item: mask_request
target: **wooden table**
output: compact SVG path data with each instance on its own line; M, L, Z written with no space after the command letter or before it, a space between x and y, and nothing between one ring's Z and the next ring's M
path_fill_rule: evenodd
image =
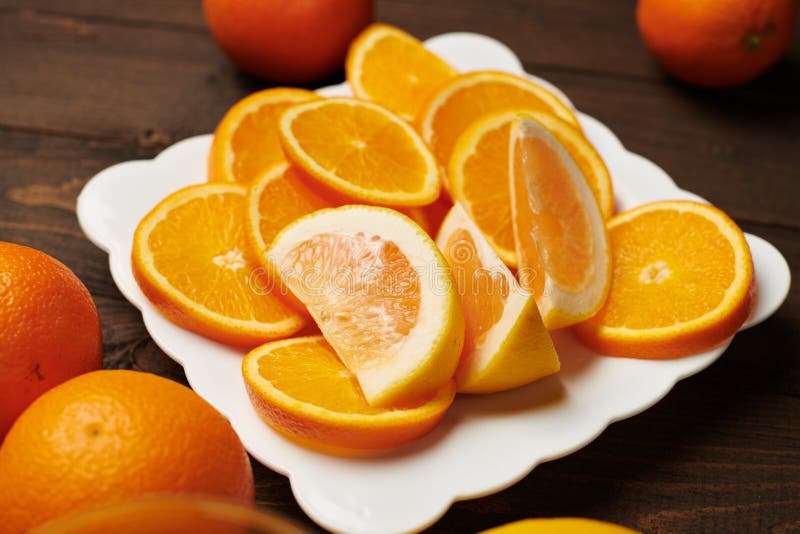
M211 131L229 106L264 83L240 72L221 55L205 29L199 0L141 0L133 3L96 0L0 0L0 239L40 248L70 266L89 288L101 312L107 367L140 369L186 382L181 368L162 353L146 333L139 313L120 295L109 274L107 256L83 237L74 213L76 195L90 176L123 159L150 158L174 141ZM431 532L473 531L521 518L539 516L586 516L617 522L648 532L797 532L800 524L800 293L795 291L772 319L739 335L724 356L708 370L684 382L655 407L630 420L614 424L595 442L569 457L540 466L520 483L495 495L454 505ZM550 80L566 92L577 107L606 123L630 149L656 161L683 187L704 196L728 212L745 229L771 240L786 256L796 278L800 273L800 42L797 35L790 55L768 74L749 86L723 92L703 91L677 84L664 76L641 45L634 23L634 0L504 0L386 0L377 2L376 19L396 24L423 38L442 32L464 30L486 33L505 42L521 57L527 70ZM259 507L284 513L315 529L294 501L287 480L254 462Z

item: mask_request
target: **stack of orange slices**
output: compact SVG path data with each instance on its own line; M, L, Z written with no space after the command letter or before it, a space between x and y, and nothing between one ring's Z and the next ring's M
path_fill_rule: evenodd
M134 237L132 265L143 292L168 318L187 329L217 341L249 348L241 369L254 408L266 423L297 442L329 451L394 447L425 435L444 416L456 393L492 393L525 385L558 371L560 362L548 330L571 326L585 344L603 354L644 358L675 358L711 348L733 334L748 314L753 282L752 262L742 233L730 219L711 206L688 202L659 202L614 216L612 179L600 155L583 133L574 111L556 95L524 76L488 71L460 74L407 33L384 24L374 24L352 43L345 68L355 98L325 98L302 89L276 88L253 94L231 108L216 130L208 164L209 183L188 187L167 197L142 219ZM294 337L311 322L322 335Z

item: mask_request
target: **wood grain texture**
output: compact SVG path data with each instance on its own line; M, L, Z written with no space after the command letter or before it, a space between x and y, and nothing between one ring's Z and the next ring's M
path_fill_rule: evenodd
M75 198L86 180L103 168L127 159L149 158L178 139L211 131L226 109L239 98L268 84L240 72L224 58L205 31L199 1L0 0L0 213L0 239L37 247L65 262L87 284L99 308L104 335L106 368L134 368L186 382L182 369L160 351L144 330L140 314L120 295L109 275L107 256L84 238L74 215ZM510 489L485 498L455 504L430 532L471 532L524 517L571 515L610 520L649 532L800 532L800 292L793 290L785 304L772 319L739 335L722 359L707 370L678 385L668 397L642 415L615 424L589 446L566 458L545 464ZM448 31L476 31L499 38L517 52L527 69L559 85L580 109L607 123L628 147L659 164L683 187L704 196L733 215L743 228L772 241L788 259L794 277L800 276L800 222L795 205L800 197L800 39L796 38L790 54L766 76L742 88L721 92L696 90L667 79L641 46L635 27L632 0L438 0L387 0L377 2L376 18L402 26L421 38ZM311 530L318 530L296 505L286 479L253 462L259 506L293 517Z

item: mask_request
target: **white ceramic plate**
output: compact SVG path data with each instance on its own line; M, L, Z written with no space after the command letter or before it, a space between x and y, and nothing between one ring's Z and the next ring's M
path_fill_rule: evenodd
M184 186L204 181L211 134L178 142L152 160L124 162L102 171L88 183L78 198L78 216L82 229L93 243L109 253L112 278L128 300L140 310L149 333L164 352L184 366L190 386L228 417L251 455L266 466L289 477L294 495L302 508L315 522L331 530L359 533L417 531L437 521L454 501L482 496L504 489L527 475L539 463L568 455L594 440L610 423L642 412L665 396L677 381L698 372L716 360L729 344L703 354L672 361L645 361L597 356L578 344L567 331L554 335L564 369L557 375L518 390L490 396L460 396L439 426L421 441L388 453L368 458L331 457L298 447L272 431L258 418L247 399L240 371L242 352L210 341L174 325L159 314L143 295L132 277L130 258L133 232L140 219L164 196ZM647 159L627 151L611 131L592 117L578 113L583 128L608 165L613 178L618 211L656 199L699 199L695 195L678 188L666 173ZM434 37L425 44L462 71L490 69L524 73L519 61L506 46L479 34L454 33ZM763 320L777 309L788 293L790 278L787 262L769 242L748 234L758 286L758 302L746 328ZM326 95L349 94L346 84L319 90ZM562 96L561 92L543 80L531 77Z

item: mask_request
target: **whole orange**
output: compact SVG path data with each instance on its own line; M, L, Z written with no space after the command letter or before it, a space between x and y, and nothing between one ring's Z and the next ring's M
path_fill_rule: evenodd
M102 368L102 341L97 309L87 289L71 270L45 253L28 247L0 241L0 442L18 416L33 400L47 390L77 375Z
M226 54L243 69L253 74L273 81L302 84L319 80L342 67L349 43L372 19L372 0L204 0L204 13L207 24L214 38Z
M219 496L250 505L254 503L254 484L248 457L239 439L226 419L193 391L167 379L141 372L118 370L101 370L79 376L56 387L39 397L17 420L0 449L0 508L3 518L0 522L0 533L23 532L46 521L80 509L148 494L160 493L203 494Z
M639 0L637 8L637 21L640 33L647 47L667 71L683 81L706 87L723 87L736 85L750 81L778 61L790 44L796 23L797 13L797 0Z

